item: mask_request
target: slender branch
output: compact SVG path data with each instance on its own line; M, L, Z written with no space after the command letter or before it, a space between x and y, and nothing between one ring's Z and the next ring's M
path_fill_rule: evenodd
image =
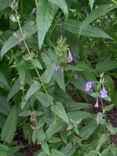
M42 86L46 94L51 105L53 105L53 104L50 99L48 92L43 82L42 81L42 80L37 68L33 65L37 75ZM24 34L20 23L20 21L17 10L15 8L15 11L16 15L19 28L20 32L23 38ZM23 43L24 41L24 45L28 53L31 54L31 53L27 44L24 38Z

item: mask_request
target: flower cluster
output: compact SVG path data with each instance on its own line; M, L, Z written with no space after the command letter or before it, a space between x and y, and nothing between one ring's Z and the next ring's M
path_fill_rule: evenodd
M104 85L103 83L100 91L100 96L101 98L105 98L108 97L108 93L104 86ZM85 91L89 91L93 86L95 83L94 81L88 81L87 83L86 81L85 87ZM95 107L98 108L99 106L99 98L97 96L96 101Z
M73 57L71 51L69 51L68 54L67 59L68 63L71 63L73 61ZM54 72L58 72L60 68L59 64L55 64L54 70L56 71Z

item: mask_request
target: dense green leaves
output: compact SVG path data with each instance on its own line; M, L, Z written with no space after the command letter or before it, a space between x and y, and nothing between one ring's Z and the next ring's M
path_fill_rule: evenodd
M117 67L117 25L116 12L117 6L115 0L102 0L104 1L89 0L32 0L28 3L23 0L0 0L0 55L1 59L0 64L0 140L0 156L22 156L30 154L36 156L115 156L117 152L116 143L117 124L116 119L117 87L116 89Z
M85 30L88 25L99 17L106 14L107 13L112 10L116 8L117 8L117 5L108 5L110 4L106 5L100 7L96 9L87 17L86 18L82 23L80 26L79 33L82 34L80 33L84 31L84 28Z

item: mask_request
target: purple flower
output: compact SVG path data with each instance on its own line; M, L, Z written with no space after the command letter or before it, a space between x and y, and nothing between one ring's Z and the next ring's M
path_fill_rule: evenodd
M32 9L32 14L35 14L37 9L35 8Z
M59 64L55 64L54 69L57 73L58 72L60 68Z
M71 51L69 51L68 54L68 63L72 62L73 61L73 57Z
M92 87L94 83L95 82L90 81L86 83L85 86L85 91L89 91Z
M99 108L98 98L97 96L96 101L95 108Z
M109 4L108 6L109 8L113 7L113 4Z
M108 93L103 84L101 91L100 92L101 99L102 98L106 98L108 95Z

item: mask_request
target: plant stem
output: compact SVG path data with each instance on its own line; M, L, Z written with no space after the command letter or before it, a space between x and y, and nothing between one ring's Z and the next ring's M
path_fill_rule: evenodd
M53 105L53 104L50 99L48 92L43 82L42 81L42 80L37 68L33 65L37 75L42 86L46 94L51 105ZM24 34L20 23L20 19L19 19L17 10L15 8L15 11L16 15L19 28L20 32L23 38ZM31 53L27 44L25 40L26 39L23 39L24 45L28 53L31 54Z

